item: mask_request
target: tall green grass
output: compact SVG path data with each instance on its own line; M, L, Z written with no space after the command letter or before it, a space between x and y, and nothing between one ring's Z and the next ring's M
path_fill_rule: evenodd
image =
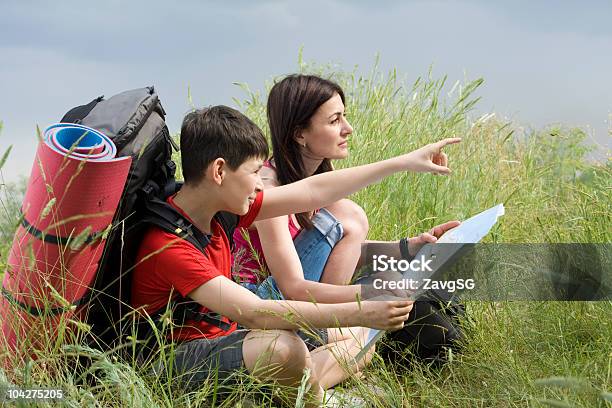
M395 175L350 197L364 208L370 219L369 239L393 239L416 234L448 219L463 219L501 202L506 206L506 214L485 241L510 243L565 242L611 242L612 188L612 163L588 163L584 131L577 128L548 128L527 132L491 114L475 116L482 79L453 82L444 77L434 77L432 73L408 81L396 71L382 72L376 64L366 76L334 66L305 63L300 56L298 71L328 76L342 85L347 97L347 115L356 132L349 138L350 158L334 164L338 167L347 167L395 156L445 137L462 136L463 142L447 149L453 174L449 178L405 173ZM400 368L377 358L363 379L350 381L343 386L375 407L445 407L610 406L612 386L612 302L469 302L466 347L444 369L435 369L422 365ZM172 388L172 381L145 375L149 367L117 359L113 354L89 349L77 343L65 348L51 348L43 358L29 363L24 371L0 374L0 385L9 380L61 386L67 391L67 405L122 406L196 406L202 403L218 406L241 406L247 395L259 406L276 406L279 387L270 387L244 375L230 394L220 399L215 385L187 392ZM77 386L78 380L63 358L66 352L90 355L97 363L98 382L87 387ZM234 102L268 134L265 116L265 95L239 83L243 95ZM15 192L4 188L2 226L16 219ZM3 261L11 242L3 240Z

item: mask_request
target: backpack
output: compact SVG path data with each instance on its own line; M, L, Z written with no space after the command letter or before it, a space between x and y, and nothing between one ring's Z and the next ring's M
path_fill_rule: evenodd
M178 147L171 137L165 122L165 112L153 86L122 92L106 100L101 96L84 105L78 106L67 112L61 121L65 123L77 123L99 130L110 138L117 147L117 157L132 155L132 164L119 206L115 214L112 227L97 272L95 281L81 307L84 319L91 327L89 339L91 344L99 347L110 348L120 346L133 329L127 316L133 316L130 300L132 271L135 265L138 248L145 232L151 226L156 226L187 240L203 252L209 242L207 237L196 228L183 216L166 202L167 197L177 192L182 185L174 179L176 166L171 157L173 149L178 151ZM223 328L227 325L217 315L200 313L196 303L183 298L175 298L169 306L176 312L172 314L174 323L181 326L188 320L203 320ZM231 242L238 219L237 215L221 212L215 215ZM155 320L168 309L165 307L149 316ZM152 328L148 330L138 330L139 338L147 338Z
M444 290L430 289L422 294L413 304L413 308L403 328L387 334L378 351L384 361L391 362L394 366L406 369L411 367L411 363L418 360L434 366L440 366L448 361L451 353L459 350L465 337L462 321L465 316L465 307L458 296Z

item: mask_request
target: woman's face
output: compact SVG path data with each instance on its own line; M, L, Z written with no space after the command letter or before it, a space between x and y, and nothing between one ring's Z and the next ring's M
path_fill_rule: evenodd
M309 127L301 132L296 138L297 143L301 145L302 154L314 159L342 159L348 157L348 137L353 131L344 114L345 107L339 94L335 93L331 98L321 105L312 117Z

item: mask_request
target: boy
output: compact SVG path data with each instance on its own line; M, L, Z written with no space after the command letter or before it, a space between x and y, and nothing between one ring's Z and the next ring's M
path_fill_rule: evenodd
M316 304L307 302L263 300L231 280L231 261L229 240L219 222L213 216L221 210L240 215L238 226L246 227L256 220L311 210L324 206L398 171L425 171L447 174L446 157L439 151L445 144L456 143L459 139L448 139L399 157L355 168L340 170L309 178L293 184L266 190L264 197L259 171L268 154L267 143L260 129L240 112L222 105L191 112L184 119L181 130L181 159L185 184L175 195L168 198L168 203L190 220L195 227L208 236L210 242L202 252L190 243L153 226L146 234L138 252L139 263L133 273L132 306L153 313L166 305L171 297L177 294L196 301L204 312L219 314L221 324L193 320L173 331L173 339L181 343L176 348L174 366L177 372L190 372L189 384L199 385L212 374L224 381L233 372L244 367L254 376L293 386L299 385L305 369L310 369L308 400L315 405L321 401L322 390L337 384L348 376L337 357L350 364L355 353L362 345L367 331L361 328L340 331L337 327L368 327L386 330L400 329L412 308L412 301L402 299L390 301L369 301L335 304ZM323 333L323 344L307 344L294 332L301 327L331 328ZM366 359L353 367L357 370L366 363ZM237 330L238 324L252 330Z

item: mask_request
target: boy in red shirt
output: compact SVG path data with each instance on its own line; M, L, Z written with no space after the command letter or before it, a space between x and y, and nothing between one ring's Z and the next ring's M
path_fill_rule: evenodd
M228 238L215 214L224 211L239 215L238 227L246 227L257 220L320 208L396 172L407 170L449 174L441 147L460 139L447 139L395 158L367 165L317 175L292 184L266 190L264 195L259 172L268 154L267 143L260 129L239 111L223 106L216 106L189 113L184 119L181 130L181 159L185 185L167 201L209 239L203 253L189 242L156 227L148 229L140 247L132 285L132 306L153 313L166 305L172 297L179 295L196 301L204 313L218 314L217 322L191 321L173 331L172 338L179 343L175 351L174 368L189 385L198 386L212 374L222 381L239 369L246 368L251 375L288 385L299 386L305 369L309 370L309 402L315 406L321 401L322 391L348 378L347 363L355 372L368 362L367 357L355 365L353 358L367 335L366 327L387 330L400 329L408 317L413 302L405 299L328 304L293 301L264 300L231 280L231 250ZM300 327L323 328L319 341L313 341L297 331ZM248 329L238 329L238 324Z

